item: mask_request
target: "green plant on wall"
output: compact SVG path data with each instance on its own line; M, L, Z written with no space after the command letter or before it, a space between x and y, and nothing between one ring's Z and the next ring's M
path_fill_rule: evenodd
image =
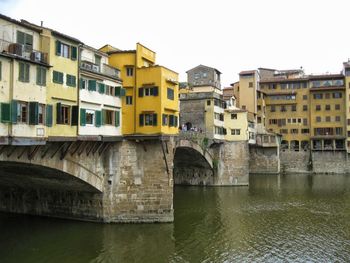
M213 159L213 161L212 162L214 171L217 171L218 169L219 160L217 159Z

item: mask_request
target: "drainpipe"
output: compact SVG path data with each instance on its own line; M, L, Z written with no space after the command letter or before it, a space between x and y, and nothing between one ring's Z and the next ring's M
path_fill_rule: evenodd
M80 104L81 106L80 99L80 72L81 54L81 49L82 45L80 43L77 48L77 59L78 63L77 78L77 100L78 112L77 129L76 134L78 138L80 130Z
M134 76L134 81L135 85L134 90L134 95L133 93L134 97L134 136L136 133L136 126L137 122L136 117L137 117L136 110L136 104L137 88L137 49L136 47L135 59Z
M11 58L10 75L9 91L9 95L10 111L10 121L8 125L8 136L9 138L12 137L12 131L13 125L11 121L11 116L12 118L11 111L11 101L13 100L13 96L14 92L13 93L14 85L14 70L15 62L14 58Z

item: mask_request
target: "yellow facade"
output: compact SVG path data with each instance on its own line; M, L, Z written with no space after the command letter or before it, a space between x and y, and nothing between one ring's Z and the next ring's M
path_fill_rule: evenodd
M123 85L126 90L126 95L123 99L122 103L123 113L123 135L130 135L134 134L145 135L178 134L178 73L161 66L155 65L155 53L149 49L138 43L135 50L127 51L122 51L107 45L99 50L106 52L110 55L109 62L111 66L121 69L121 76L123 80ZM171 93L170 99L167 92Z
M248 140L248 125L247 112L239 109L236 109L230 108L225 110L224 119L224 125L227 131L226 135L225 136L225 140L232 141L244 141Z
M48 53L48 61L50 65L52 65L48 73L47 98L47 103L53 106L52 127L48 128L48 135L54 137L58 136L69 137L73 137L77 136L77 125L72 124L73 112L73 106L78 106L78 67L79 47L78 49L79 42L66 37L49 29L44 29L42 35L42 47L43 51ZM68 106L68 121L64 123L57 123L58 107L59 102L63 106ZM63 45L67 46L68 54L66 58L64 54L58 55L56 51L58 41ZM63 73L63 83L54 83L54 71L57 72ZM69 75L75 77L75 86L71 86L67 85L67 76ZM72 58L72 47L76 48L76 59Z

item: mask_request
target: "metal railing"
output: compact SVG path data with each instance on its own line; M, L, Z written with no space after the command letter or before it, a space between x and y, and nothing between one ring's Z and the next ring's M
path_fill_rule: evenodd
M47 64L48 58L46 53L36 50L35 50L29 45L24 45L17 43L10 42L3 39L0 39L0 52L6 53L10 54L33 61Z
M83 57L81 60L80 65L81 68L89 71L99 73L116 78L120 78L120 71L117 69L105 64L100 65L96 64L89 59Z

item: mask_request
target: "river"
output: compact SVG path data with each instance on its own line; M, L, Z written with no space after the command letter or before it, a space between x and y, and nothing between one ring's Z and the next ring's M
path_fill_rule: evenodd
M193 187L175 186L174 197L175 221L169 224L129 224L124 225L110 224L106 225L57 219L0 213L0 262L66 262L197 262L350 262L350 175L289 175L279 176L255 175L250 178L250 187Z

